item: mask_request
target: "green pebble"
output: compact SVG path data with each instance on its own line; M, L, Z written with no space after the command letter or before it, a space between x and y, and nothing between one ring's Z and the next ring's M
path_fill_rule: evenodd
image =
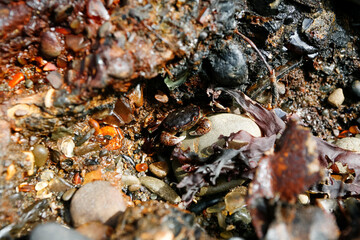
M44 166L49 156L49 150L43 145L39 144L35 146L32 152L33 152L35 159L35 165L39 167Z

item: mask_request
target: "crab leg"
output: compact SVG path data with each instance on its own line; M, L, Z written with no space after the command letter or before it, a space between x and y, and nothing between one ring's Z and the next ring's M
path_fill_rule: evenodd
M174 146L181 142L182 141L186 138L185 136L177 137L174 135L168 132L163 131L160 136L160 141L167 146Z
M240 36L251 45L251 46L258 54L266 66L270 74L270 82L272 90L272 102L271 104L273 108L275 106L278 99L277 78L276 80L275 68L274 70L267 62L265 58L258 48L256 46L251 40L241 33L236 29L233 31Z
M189 132L189 135L194 136L199 136L203 135L207 133L211 130L211 121L207 118L204 118L200 119L197 125L199 126L193 131Z

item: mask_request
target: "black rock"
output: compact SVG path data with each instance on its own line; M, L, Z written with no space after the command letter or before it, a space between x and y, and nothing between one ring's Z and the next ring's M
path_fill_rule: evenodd
M226 41L228 42L221 43L217 45L207 59L209 64L207 71L209 76L211 80L216 82L222 86L237 86L248 82L248 68L244 57L240 47L235 41Z

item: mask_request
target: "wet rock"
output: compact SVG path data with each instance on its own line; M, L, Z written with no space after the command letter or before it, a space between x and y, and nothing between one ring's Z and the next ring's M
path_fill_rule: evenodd
M316 48L308 44L302 40L300 38L298 33L296 31L294 34L290 36L290 39L287 45L287 48L292 51L300 55L309 54L315 53L317 50Z
M358 80L357 80L353 82L351 86L351 88L353 92L357 97L359 100L360 96L360 81Z
M163 178L168 174L169 170L169 168L167 162L163 161L159 162L156 162L149 165L149 169L155 176L159 178Z
M53 88L58 89L62 86L63 82L63 78L61 74L57 71L53 71L49 73L46 78L49 82Z
M259 127L250 119L246 117L240 115L229 113L221 113L223 114L218 114L208 117L212 124L212 128L210 132L202 136L198 137L192 137L188 136L181 144L181 148L185 150L185 149L190 148L190 150L195 152L204 157L212 154L211 145L215 143L222 145L224 144L224 141L218 139L220 135L229 136L231 133L241 131L239 130L244 130L257 137L261 136L261 131ZM243 143L237 143L233 143L238 145Z
M340 147L347 150L353 151L360 152L360 139L355 137L345 137L347 138L338 139L335 144L339 147Z
M247 83L248 79L248 68L240 46L235 41L231 40L232 41L226 41L217 44L213 51L208 58L209 68L208 70L210 78L218 83L222 86L237 86L241 84Z
M123 212L126 208L126 204L120 191L114 187L108 182L104 181L96 181L87 184L83 186L77 191L73 197L71 202L70 209L71 216L76 227L89 222L96 221L111 225L119 213Z
M327 11L322 11L322 13L312 21L312 23L308 25L304 32L306 37L310 40L309 41L319 47L324 46L325 46L328 39L328 36L331 34L333 25L334 25L335 19L335 15L333 12Z
M328 99L328 103L335 107L338 107L344 102L345 98L343 92L344 91L340 88L337 89L336 89L329 95Z
M76 231L72 229L67 228L59 224L55 223L47 223L45 224L41 224L36 227L31 233L30 236L30 240L50 240L48 239L57 240L69 239L76 240L88 240L90 239L86 237Z
M92 222L90 223L84 224L77 228L76 230L82 234L90 239L95 240L104 240L109 239L109 237L112 231L112 228L99 222Z
M172 203L178 204L181 200L180 196L168 185L164 182L163 181L153 177L145 176L140 178L140 181L142 185L143 185L147 188L152 192L158 195L162 198Z
M35 162L36 166L40 167L45 165L46 162L49 156L49 150L43 145L39 144L35 146L34 145L33 153L35 158Z
M60 55L63 48L60 41L57 37L55 33L51 32L47 31L49 32L45 32L41 35L41 39L40 48L43 54L47 57L56 57Z
M216 5L217 12L216 19L218 31L227 31L232 30L236 28L236 24L235 17L236 7L234 1L235 0L230 0L232 1L221 1L217 2L217 7Z

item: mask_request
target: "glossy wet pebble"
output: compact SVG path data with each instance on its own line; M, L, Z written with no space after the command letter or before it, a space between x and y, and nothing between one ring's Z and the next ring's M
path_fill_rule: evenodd
M343 138L336 141L336 144L337 146L347 150L353 151L360 152L360 140L359 138L351 137L345 137L347 138Z
M57 37L55 33L51 32L47 31L49 32L44 32L41 37L41 42L40 44L42 53L47 57L56 57L60 55L62 50L62 46L59 39Z
M30 240L62 240L66 239L79 240L89 240L89 239L78 232L72 229L67 228L59 224L55 223L48 223L39 225L31 232L30 236Z
M184 149L190 148L190 150L195 152L199 154L204 157L212 154L211 145L215 143L221 145L225 144L223 140L218 140L219 135L229 136L231 133L241 131L239 130L244 130L256 137L261 136L261 131L254 121L246 117L240 115L229 113L221 113L223 114L218 114L208 117L212 124L212 128L210 132L202 136L198 137L192 137L188 136L182 143L181 148ZM241 145L243 143L237 142L233 144Z
M49 150L44 145L38 144L39 145L35 145L33 151L32 151L35 158L35 162L36 166L40 167L45 165L47 158L48 160L49 154Z
M141 184L145 186L147 188L152 192L158 195L162 198L172 203L179 203L181 200L180 196L167 184L161 180L153 177L145 176L140 178L140 180Z
M169 167L167 163L168 162L162 161L158 162L156 162L149 165L149 168L152 173L157 177L159 178L163 178L167 175L169 171Z
M123 212L126 208L126 204L121 192L109 183L110 182L103 181L96 181L87 184L81 187L75 194L72 199L70 207L70 211L73 222L75 227L79 226L88 222L97 221L111 225L119 213Z
M338 107L344 102L345 98L343 92L344 91L340 88L336 89L329 95L328 100L329 104L335 107Z
M357 97L360 98L360 81L358 80L357 80L353 82L352 85L352 90Z

